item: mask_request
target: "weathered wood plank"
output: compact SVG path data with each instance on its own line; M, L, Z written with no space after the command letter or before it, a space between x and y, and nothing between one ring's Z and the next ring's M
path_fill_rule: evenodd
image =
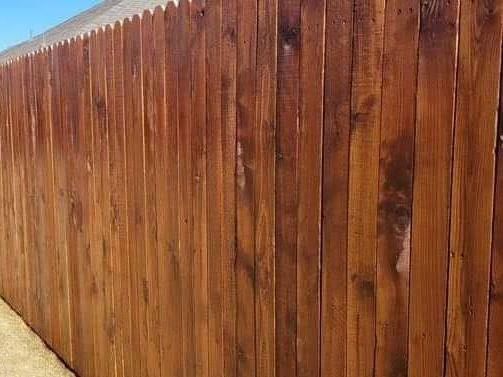
M487 331L492 234L489 230L493 224L493 211L495 172L495 143L497 132L497 119L502 40L502 14L501 3L497 1L462 1L460 7L460 20L455 127L454 158L452 185L450 252L449 270L446 361L446 377L486 377L487 365Z
M325 0L301 2L301 58L300 65L299 142L298 151L299 155L298 178L297 253L297 371L299 377L318 376L320 368L321 289L321 219L322 163L323 117L325 25Z
M325 377L346 377L347 279L348 203L349 159L349 144L351 117L351 90L353 23L353 1L348 1L341 4L328 0L326 14L326 34L324 112L323 167L323 240L321 308L322 312L321 347L321 375Z
M256 144L255 201L255 253L256 257L255 278L256 354L256 373L261 376L272 377L276 376L276 343L275 320L275 256L276 252L275 243L275 205L276 187L275 183L276 139L277 46L277 0L262 0L258 2L257 11L258 22L257 29L256 84L256 122L254 136Z
M161 368L164 376L183 377L183 353L179 351L182 340L182 303L180 258L179 207L179 178L178 163L179 159L178 116L178 24L177 9L173 4L169 4L162 19L158 11L154 16L156 62L159 61L160 66L155 74L156 79L157 90L165 92L161 102L156 102L156 116L161 123L157 125L158 129L158 156L156 172L156 182L158 211L157 216L158 225L159 269L159 292L160 310L162 314L161 341ZM164 82L160 82L161 77Z
M277 156L276 165L276 183L275 211L276 215L275 236L276 253L275 262L276 295L275 299L276 335L276 377L296 377L297 361L297 327L296 323L297 313L297 232L298 172L299 108L299 98L300 36L301 28L300 0L278 1L277 62L277 83L276 152Z
M237 215L236 211L237 185L236 175L237 165L237 61L238 9L238 4L236 0L222 1L222 44L221 55L222 59L221 70L222 157L223 161L223 197L222 252L222 265L223 341L223 376L233 377L237 375L237 359L238 351L236 346L237 342L237 276L236 272L237 244Z
M490 295L488 342L488 354L487 377L495 377L503 374L503 359L499 356L503 354L503 319L503 235L500 231L503 227L503 150L503 72L500 67L501 72L500 77L499 109L498 116L498 131L496 143L496 166L494 209L491 274L490 287Z
M190 5L190 56L191 78L191 122L191 154L192 164L190 173L192 185L192 214L193 222L191 232L193 255L194 324L196 377L208 377L208 257L207 234L207 196L206 192L207 184L206 156L206 21L205 0L191 0Z
M146 227L146 287L146 296L148 336L148 345L145 357L147 366L148 376L155 377L160 376L160 356L159 317L158 300L159 296L158 289L158 259L157 238L158 231L157 224L155 161L157 152L155 144L157 133L154 117L154 81L153 70L154 66L153 53L153 35L152 15L150 11L144 11L142 18L142 61L141 59L143 78L142 84L143 96L143 121L145 164L145 172L144 176L145 184L146 211L145 215Z
M206 161L207 183L207 216L208 278L208 329L209 341L208 348L209 376L214 377L224 376L223 319L223 295L223 242L224 206L223 183L224 170L223 151L222 116L222 27L222 0L207 1L205 13L206 31L206 97L207 101L206 110L206 141L207 157Z
M452 160L453 130L455 90L457 23L459 1L432 1L423 4L421 11L421 25L419 40L414 171L411 247L410 276L409 341L409 376L414 377L444 376L444 350L447 277L447 265L449 245L449 215Z
M410 240L412 213L412 196L416 99L417 61L419 26L419 3L415 1L404 2L398 1L387 1L386 6L386 19L383 58L383 68L381 130L378 220L376 306L376 377L395 375L407 375L408 361L409 281L410 269Z
M128 237L130 256L130 273L132 317L133 375L147 375L146 359L143 351L148 347L147 301L146 256L146 229L145 225L146 205L144 171L145 167L142 92L141 39L141 22L139 17L135 16L130 22L126 21L123 25L124 61L124 93L128 93L124 98L126 141L126 166Z
M376 270L377 218L379 157L382 65L384 14L384 1L374 2L355 0L352 90L351 103L352 113L350 140L350 162L348 224L348 298L347 377L360 376L371 377L375 371Z
M255 310L256 266L256 257L255 253L256 211L255 205L256 199L256 141L254 135L256 123L256 76L257 54L257 1L245 0L237 2L237 70L236 86L237 116L237 153L236 182L237 186L236 197L236 236L237 240L236 271L237 316L236 321L236 338L237 375L242 377L255 376L257 363L256 354L256 314Z

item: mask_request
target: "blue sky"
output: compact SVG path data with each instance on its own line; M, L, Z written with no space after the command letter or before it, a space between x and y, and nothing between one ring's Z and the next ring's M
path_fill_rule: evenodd
M30 38L30 33L37 35L51 27L56 25L80 12L98 4L102 0L0 0L0 51L6 48L26 40Z

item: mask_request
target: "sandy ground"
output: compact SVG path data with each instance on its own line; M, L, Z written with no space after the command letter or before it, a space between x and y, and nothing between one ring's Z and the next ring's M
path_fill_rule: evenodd
M41 340L23 321L5 302L0 299L0 377L51 377L74 376L45 345Z

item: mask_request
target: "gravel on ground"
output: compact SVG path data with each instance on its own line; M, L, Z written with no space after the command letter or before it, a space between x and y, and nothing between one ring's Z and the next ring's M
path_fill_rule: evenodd
M61 377L74 376L57 357L6 303L0 299L0 377Z

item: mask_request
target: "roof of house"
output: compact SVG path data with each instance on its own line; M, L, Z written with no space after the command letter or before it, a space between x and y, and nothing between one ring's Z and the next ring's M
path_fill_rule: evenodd
M135 15L140 14L146 9L153 10L157 5L165 6L169 0L104 0L104 1L90 9L81 13L35 37L31 39L0 52L0 64L24 55L37 51L44 47L50 46L57 43L86 33Z

